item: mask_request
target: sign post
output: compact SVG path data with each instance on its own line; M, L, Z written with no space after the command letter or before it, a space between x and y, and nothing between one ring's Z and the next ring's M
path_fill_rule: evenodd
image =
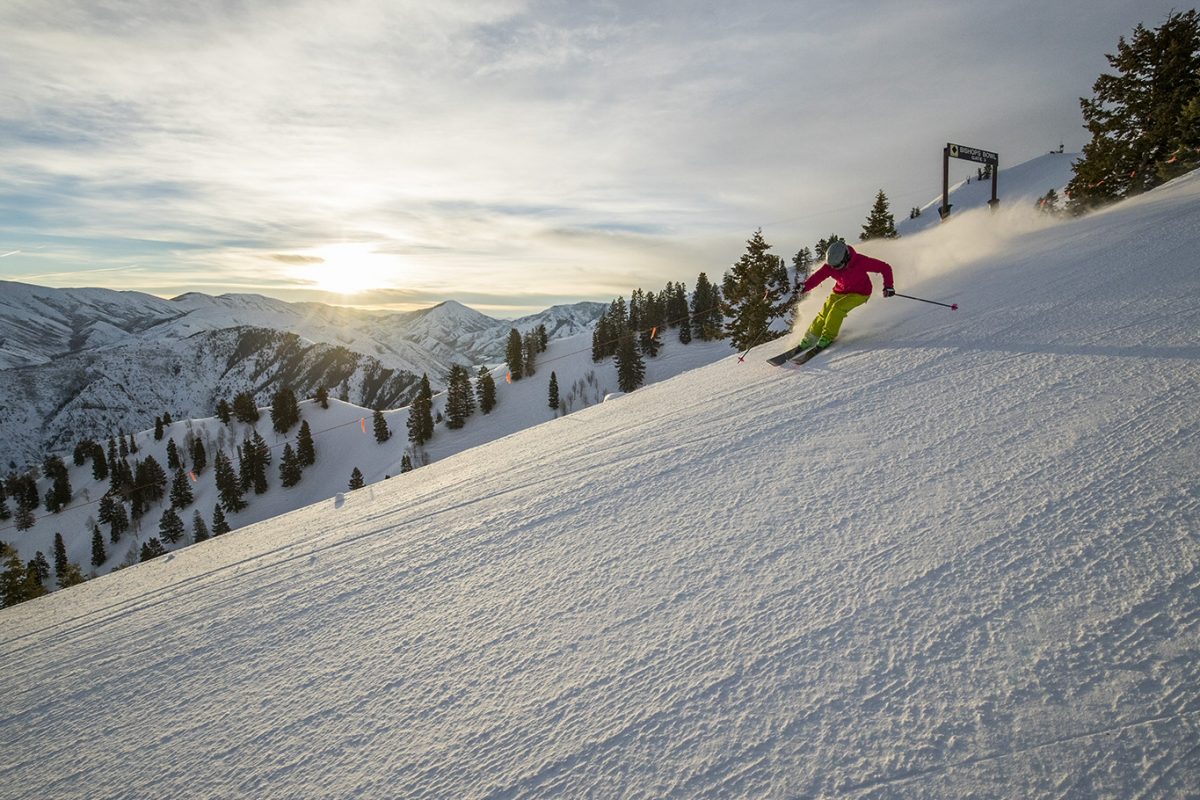
M991 182L992 194L988 204L994 211L999 202L997 195L998 179L998 153L951 143L947 143L943 151L943 201L938 213L943 221L949 217L951 206L949 199L949 158L956 158L984 164L989 166L991 174Z

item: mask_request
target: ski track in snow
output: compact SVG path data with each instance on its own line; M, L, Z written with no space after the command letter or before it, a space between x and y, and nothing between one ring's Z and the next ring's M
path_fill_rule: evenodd
M691 372L371 487L5 612L0 618L0 796L107 797L1186 797L1200 786L1200 391L1200 280L1193 255L1200 240L1200 177L1124 207L1021 240L1003 259L985 260L920 288L971 292L954 315L872 300L835 348L796 371L761 364L782 342ZM1151 225L1176 240L1140 281L1118 267ZM1037 267L1051 255L1058 271L1043 279Z

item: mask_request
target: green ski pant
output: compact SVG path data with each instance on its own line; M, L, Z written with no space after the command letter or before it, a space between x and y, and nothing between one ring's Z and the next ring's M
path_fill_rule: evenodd
M852 310L868 301L868 296L856 293L831 293L822 308L809 327L808 333L831 341L837 337L841 326L847 314Z

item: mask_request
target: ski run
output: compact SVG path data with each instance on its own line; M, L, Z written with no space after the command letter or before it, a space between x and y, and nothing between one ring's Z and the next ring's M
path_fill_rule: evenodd
M1092 798L1195 797L1200 786L1200 177L1198 173L1084 219L1052 220L1018 205L963 213L947 224L863 249L894 264L898 291L960 305L957 312L877 294L848 318L836 346L796 372L764 364L800 334L756 347L743 364L733 354L618 398L466 450L422 468L0 612L0 798L426 798L651 797Z

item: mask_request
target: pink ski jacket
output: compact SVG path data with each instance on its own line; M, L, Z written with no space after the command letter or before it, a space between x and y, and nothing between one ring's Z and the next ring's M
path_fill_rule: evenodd
M808 292L831 276L837 278L832 292L839 294L854 293L870 296L873 289L872 282L868 274L873 271L882 275L885 287L893 287L893 275L891 266L886 262L859 253L849 246L851 257L849 262L843 269L836 269L827 264L823 266L809 277L804 283L803 288L804 292Z

